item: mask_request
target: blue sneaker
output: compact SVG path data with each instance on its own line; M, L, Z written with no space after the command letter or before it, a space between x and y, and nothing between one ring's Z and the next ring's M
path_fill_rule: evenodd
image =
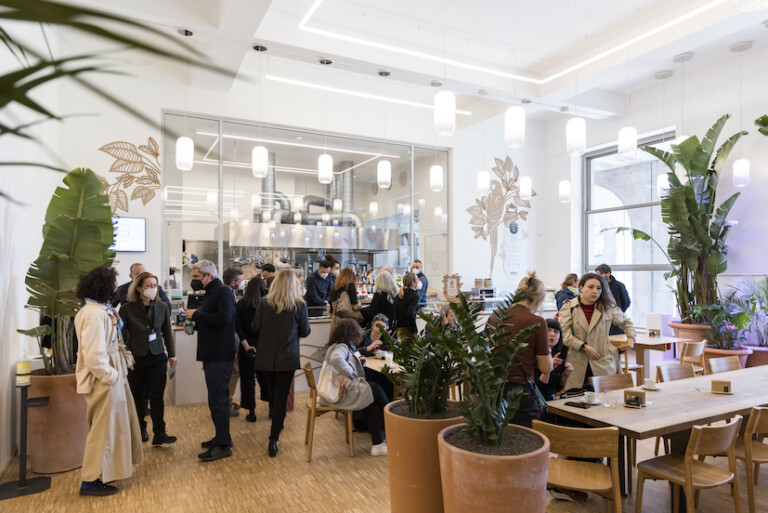
M104 496L116 494L119 490L115 486L104 484L100 479L91 482L83 481L79 493L84 496Z

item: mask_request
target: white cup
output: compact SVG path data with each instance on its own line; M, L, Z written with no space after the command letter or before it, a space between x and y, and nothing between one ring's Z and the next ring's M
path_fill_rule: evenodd
M384 359L386 364L391 367L393 364L393 353L391 352L387 352L385 353L385 357Z
M652 378L646 378L644 381L644 387L651 390L655 390L657 388L656 381Z
M587 391L586 393L585 391L585 399L587 403L592 404L593 404L597 402L597 395L595 392L591 392Z

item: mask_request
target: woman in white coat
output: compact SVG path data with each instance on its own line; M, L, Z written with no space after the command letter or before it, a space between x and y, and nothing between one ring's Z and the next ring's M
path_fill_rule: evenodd
M621 373L620 352L630 350L634 344L634 333L632 321L617 306L604 279L595 273L586 273L579 281L579 296L564 303L558 314L558 318L563 330L563 342L569 349L567 359L573 366L573 371L565 384L565 389L582 388L588 384L588 377ZM628 340L618 348L612 345L609 340L609 331L612 324L622 327Z
M89 426L81 472L82 480L80 495L111 495L118 492L117 488L106 483L131 477L134 464L140 463L143 457L140 426L127 379L127 366L132 363L132 355L119 340L119 331L122 321L110 303L117 293L116 272L113 268L97 267L80 279L77 289L77 296L86 302L75 317L75 327L79 343L76 371L77 393L85 395L87 407L86 413Z
M381 386L377 383L366 381L364 369L365 358L358 356L357 347L362 341L362 331L356 322L351 319L341 319L331 334L326 355L325 361L345 378L341 386L342 395L338 401L332 404L319 397L320 405L331 406L356 411L361 411L365 414L367 426L372 438L371 456L384 456L388 453L383 430L384 423L383 416L383 409L389 401Z

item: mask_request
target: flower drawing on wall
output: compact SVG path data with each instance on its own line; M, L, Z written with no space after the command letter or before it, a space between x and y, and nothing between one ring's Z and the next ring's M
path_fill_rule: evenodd
M110 183L108 179L100 175L104 190L108 197L113 214L120 210L127 213L129 209L129 202L140 199L144 206L154 198L156 193L160 188L160 179L159 146L151 136L146 145L137 146L131 143L123 141L114 141L98 149L112 156L115 160L108 172L119 174L115 182Z
M491 248L491 255L490 272L488 276L492 275L496 255L499 247L498 232L499 226L503 224L507 229L516 228L518 222L527 220L529 211L531 207L530 201L520 197L519 188L519 169L507 155L504 160L494 157L495 165L492 169L497 179L491 180L489 193L475 200L475 204L465 209L471 216L470 223L476 239L481 238L489 241ZM536 191L532 191L532 196L536 195Z

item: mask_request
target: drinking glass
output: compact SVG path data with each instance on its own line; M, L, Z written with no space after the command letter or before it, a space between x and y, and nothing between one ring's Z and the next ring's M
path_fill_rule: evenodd
M602 393L602 401L604 406L608 408L612 408L616 406L617 402L617 395L615 391L610 391Z

